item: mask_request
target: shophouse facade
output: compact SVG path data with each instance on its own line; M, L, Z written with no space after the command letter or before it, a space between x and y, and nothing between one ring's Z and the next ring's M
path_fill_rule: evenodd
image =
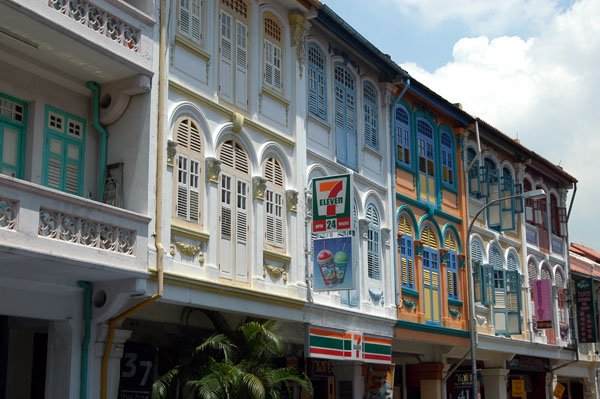
M396 268L397 318L394 337L394 362L403 366L396 369L403 374L406 382L402 388L406 397L442 397L446 396L445 373L469 351L469 300L465 259L466 216L465 183L462 167L462 148L465 130L474 120L457 105L451 104L416 81L406 80L396 86L392 110L392 121L394 132L395 185L397 246Z
M114 316L129 296L144 293L148 275L148 247L151 243L150 213L153 207L151 196L154 179L148 168L154 151L151 138L156 132L155 114L156 102L152 89L154 72L155 10L152 2L101 1L5 1L0 4L0 23L2 35L0 74L0 343L2 354L0 365L0 397L28 397L73 398L81 394L96 398L100 393L85 390L100 378L102 352L94 349L103 347L106 337L105 320Z
M523 383L527 397L538 398L550 397L556 385L556 376L574 372L564 364L575 359L569 327L568 280L567 192L577 181L566 172L478 118L475 128L469 130L465 147L466 159L465 168L470 168L468 172L469 216L471 221L482 208L487 207L475 221L470 239L472 264L474 272L474 295L477 326L477 358L481 376L482 393L494 397L510 397L513 393L513 379L517 385ZM542 188L545 194L540 199L510 200L489 205L494 199L512 196ZM541 280L550 280L546 291L537 293L534 287ZM543 306L546 314L537 312Z

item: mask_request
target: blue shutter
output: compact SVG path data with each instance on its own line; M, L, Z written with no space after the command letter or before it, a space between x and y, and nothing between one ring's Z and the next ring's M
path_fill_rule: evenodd
M378 132L377 130L378 126L377 121L378 117L377 108L377 92L371 83L365 83L363 86L363 98L364 120L364 136L365 144L370 146L375 149L378 149Z
M342 86L337 83L335 85L335 118L334 122L335 126L336 150L336 157L338 162L345 165L347 164L347 148L346 125L345 91Z
M482 277L481 275L482 285L482 304L487 305L491 305L495 303L494 292L493 269L491 265L487 264L488 265L482 265L481 269Z
M410 152L411 154L410 141L410 130L409 115L405 108L399 105L395 109L394 115L395 127L394 125L396 144L396 162L402 164L409 166L411 165L411 159Z
M326 119L326 83L325 76L325 59L321 50L315 44L310 44L308 50L308 111L323 119Z
M506 273L506 304L507 318L506 335L521 334L521 280L518 271L514 270L508 270Z
M455 183L454 159L453 150L452 137L448 132L444 131L441 135L441 139L442 169L442 179L445 184L449 185L454 187Z
M335 115L336 155L338 162L357 171L358 164L357 149L356 114L356 103L354 78L343 66L335 66Z

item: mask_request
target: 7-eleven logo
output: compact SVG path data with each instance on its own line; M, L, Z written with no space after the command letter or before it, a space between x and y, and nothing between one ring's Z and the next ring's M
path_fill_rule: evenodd
M321 232L343 230L347 230L351 228L350 217L350 196L351 190L350 181L350 175L341 175L322 178L317 178L313 180L313 232Z

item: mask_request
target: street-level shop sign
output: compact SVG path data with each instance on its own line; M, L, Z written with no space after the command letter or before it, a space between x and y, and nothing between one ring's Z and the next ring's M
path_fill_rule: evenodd
M352 198L352 175L348 174L323 177L313 179L313 217L312 232L316 233L340 231L350 230L352 228L351 213L353 201Z
M391 364L391 338L365 336L359 332L333 330L321 327L309 326L307 333L307 341L305 347L306 357L334 360L354 360L363 361L367 363Z
M154 362L156 355L156 351L153 347L149 345L128 342L124 344L123 356L121 360L119 388L118 399L150 399L152 396L152 387L154 380Z
M577 322L579 342L586 343L597 342L597 329L594 305L595 302L594 297L593 282L591 278L574 278L575 284L576 307L577 313Z
M561 383L557 383L553 392L553 397L558 399L562 399L563 395L565 391L565 385L564 387Z
M535 306L536 328L539 329L548 329L552 328L552 307L551 284L550 279L534 280L534 300Z

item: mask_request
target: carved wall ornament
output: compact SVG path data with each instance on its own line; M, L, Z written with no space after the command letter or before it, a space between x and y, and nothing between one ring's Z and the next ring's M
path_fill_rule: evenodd
M0 197L0 228L4 229L13 230L15 229L16 221L18 213L18 203L15 201Z
M175 253L175 248L184 255L192 258L198 255L198 260L200 264L204 264L204 243L200 241L199 245L195 245L183 242L177 241L172 236L171 242L171 246L170 253L173 257Z
M172 140L168 140L167 145L167 166L172 167L174 167L174 161L176 153L176 148L178 144L177 142Z
M382 242L383 242L385 246L390 246L391 230L391 229L387 227L382 227L381 230Z
M254 176L252 178L253 194L253 198L257 200L264 201L265 197L266 185L267 181L264 177L260 176Z
M452 309L450 307L449 312L453 318L459 318L457 319L461 320L461 314L460 310Z
M266 264L263 264L263 277L266 277L267 272L273 279L278 279L283 276L283 279L284 283L287 283L287 273L285 269L285 267L280 267Z
M291 30L291 46L296 48L296 54L298 62L299 72L300 78L302 78L303 72L303 68L306 50L306 32L304 28L304 25L306 21L305 17L300 14L296 13L288 14L288 19L290 24Z
M415 305L415 301L406 299L407 298L402 298L403 306L409 310L410 311Z
M382 301L382 305L383 303L383 290L379 292L376 292L370 289L369 290L369 294L374 302L377 302L375 303Z
M286 197L287 211L290 212L297 212L298 194L299 193L295 190L286 190Z
M206 175L207 181L218 184L219 182L219 177L221 170L221 161L215 158L207 157L206 160Z
M364 237L367 233L370 222L368 219L364 219L362 218L358 220L359 224L359 234Z
M313 216L312 214L313 210L313 206L312 201L313 200L312 195L312 190L308 189L305 189L305 219L307 220L311 220Z
M175 255L175 245L173 240L172 238L170 245L170 250L169 252L170 256L174 257Z
M236 133L240 132L243 126L244 122L244 116L241 114L237 112L233 112L231 118L231 120L233 123L232 131Z

